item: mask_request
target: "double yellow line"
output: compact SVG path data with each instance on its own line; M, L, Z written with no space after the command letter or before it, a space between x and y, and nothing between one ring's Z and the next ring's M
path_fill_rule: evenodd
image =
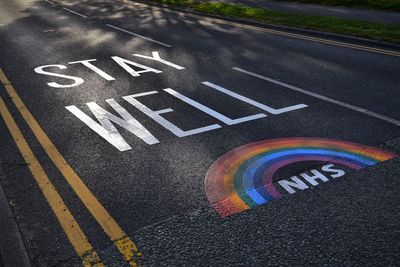
M67 162L40 126L36 120L27 108L2 70L0 68L0 81L16 107L49 157L64 177L68 183L117 248L127 262L132 266L137 266L137 259L142 255L138 251L135 245L88 188ZM27 163L32 174L73 247L82 260L84 266L104 266L99 257L91 245L77 222L50 180L29 146L21 131L13 118L1 96L0 97L0 113L21 153Z

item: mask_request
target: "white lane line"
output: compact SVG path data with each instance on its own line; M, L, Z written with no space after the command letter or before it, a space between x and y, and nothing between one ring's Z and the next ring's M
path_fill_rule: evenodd
M319 94L308 91L295 86L284 83L255 73L236 67L233 68L233 69L251 76L267 81L284 87L292 90L298 92L329 102L349 109L356 111L375 118L382 120L400 127L400 121L391 118L356 106L324 96Z
M161 42L155 40L141 35L139 34L134 33L129 31L116 26L110 24L106 24L106 26L110 27L115 29L129 34L146 40L152 42L156 43L158 44L169 48L172 47L171 45Z
M88 17L84 15L79 13L67 8L63 7L63 9L69 12L82 17L87 18L88 18Z
M55 5L55 3L48 0L42 0L53 5Z
M279 109L275 109L258 102L246 97L239 94L233 92L227 89L212 83L206 81L201 83L223 93L228 95L241 101L257 107L267 112L275 115L280 114L299 109L303 108L308 107L308 106L304 104L300 104L284 108Z

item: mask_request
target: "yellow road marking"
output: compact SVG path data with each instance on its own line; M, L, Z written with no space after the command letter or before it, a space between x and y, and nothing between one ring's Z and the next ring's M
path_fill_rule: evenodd
M117 223L87 187L64 158L43 130L17 94L14 88L10 83L4 72L0 68L0 80L3 84L7 92L12 99L15 105L47 154L65 178L66 180L105 232L109 237L128 263L132 266L137 266L136 259L141 256L132 240L128 237Z
M63 200L49 179L47 175L30 148L27 142L15 121L9 111L3 99L0 96L0 112L12 136L38 185L54 213L72 245L77 253L81 257L84 266L104 266L77 222L65 204Z
M285 36L298 39L311 41L336 46L348 48L382 54L398 57L400 57L400 52L389 50L354 44L315 37L299 34L292 33L276 30L270 29L238 23L215 18L206 17L189 13L184 13L180 11L176 11L172 10L163 8L163 11L176 14L182 14L188 17L192 17L200 20L212 22L248 29L261 32L269 33L277 35Z

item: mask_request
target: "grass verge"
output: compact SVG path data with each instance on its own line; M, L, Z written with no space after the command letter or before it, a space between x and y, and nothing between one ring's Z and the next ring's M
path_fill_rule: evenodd
M395 43L400 44L400 26L381 23L372 22L357 20L345 19L333 17L317 16L301 14L280 12L262 8L256 8L243 5L226 4L217 2L199 2L191 0L152 0L152 2L164 4L173 7L189 8L194 11L236 18L248 19L269 24L274 24L322 31L348 35L366 38L375 40Z
M292 2L309 3L326 5L339 6L347 6L360 8L371 9L385 10L400 11L400 1L398 0L277 0L279 1Z

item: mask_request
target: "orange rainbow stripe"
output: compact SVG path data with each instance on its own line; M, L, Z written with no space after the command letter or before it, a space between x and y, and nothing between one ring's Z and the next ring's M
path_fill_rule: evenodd
M312 161L337 163L355 169L360 169L393 158L394 154L375 148L354 143L330 139L312 138L298 137L300 138L285 138L259 141L242 146L227 153L218 159L210 168L205 179L205 190L210 203L221 217L228 216L250 208L256 205L261 205L281 196L273 184L272 180L274 173L284 166L297 162Z

